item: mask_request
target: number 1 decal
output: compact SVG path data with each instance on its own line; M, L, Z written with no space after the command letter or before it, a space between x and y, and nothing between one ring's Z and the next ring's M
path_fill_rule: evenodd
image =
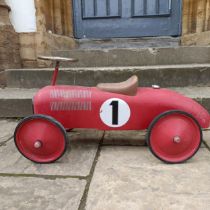
M118 116L119 112L118 114L119 108L119 102L117 101L113 101L109 104L112 106L112 124L114 125L118 125Z
M126 124L130 118L130 110L129 106L124 100L116 98L113 98L109 99L103 103L100 109L100 117L103 123L110 127L120 127Z

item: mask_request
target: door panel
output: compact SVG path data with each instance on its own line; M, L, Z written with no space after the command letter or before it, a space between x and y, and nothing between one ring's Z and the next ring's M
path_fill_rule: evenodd
M171 0L164 1L162 0L132 0L132 17L138 17L163 16L170 16L171 10Z
M121 15L120 9L121 5L120 4L121 0L83 0L81 1L82 5L82 18L85 19L90 19L111 18L120 17Z
M181 31L181 0L73 0L74 6L74 15L75 37L78 38L101 38L124 37L156 36L169 35L180 35Z

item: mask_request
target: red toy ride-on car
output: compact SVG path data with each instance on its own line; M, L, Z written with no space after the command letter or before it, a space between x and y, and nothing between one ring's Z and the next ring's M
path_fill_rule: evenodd
M55 85L60 61L75 61L75 59L55 57L50 57L40 56L39 59L56 60L56 66L51 85L45 87L39 90L33 98L33 104L34 114L21 120L16 128L14 136L15 144L22 155L31 160L38 163L49 163L54 161L61 157L64 153L66 148L66 130L74 128L91 128L103 130L148 130L146 139L148 146L153 154L162 161L169 163L180 163L189 159L197 152L201 144L202 138L202 128L209 128L210 117L208 112L199 104L191 99L171 90L159 88L158 86L138 88L138 78L133 76L124 82L99 84L95 87L70 86L62 85Z

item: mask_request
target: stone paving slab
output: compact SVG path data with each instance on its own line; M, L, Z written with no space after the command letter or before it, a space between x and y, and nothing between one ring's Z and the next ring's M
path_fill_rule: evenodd
M0 208L3 210L29 210L27 209L40 210L42 209L47 210L51 210L55 209L64 210L77 210L79 206L81 198L83 194L86 182L85 180L71 179L58 179L52 180L40 178L36 178L16 177L0 177Z
M145 139L146 131L106 131L104 136L103 143L105 145L110 145L108 144L115 145L113 144L120 145L145 145Z
M208 146L210 149L210 130L207 130L203 132L203 138L205 142Z
M90 187L86 204L87 210L105 210L109 209L122 210L132 209L133 210L183 210L202 210L210 208L210 152L204 148L199 150L196 156L184 164L180 164L172 165L163 163L157 159L144 147L128 147L124 146L118 147L106 146L102 148Z
M121 145L138 146L144 146L146 143L146 131L106 131L104 137L103 141L103 145ZM210 145L210 131L208 130L204 130L206 131L203 131L204 140L209 143L209 147ZM206 147L202 142L201 147L201 148Z
M12 137L16 126L18 121L14 120L0 120L0 143L1 143L7 140Z
M63 157L54 163L50 164L37 164L30 161L23 157L17 150L14 144L13 139L8 142L0 147L0 173L30 174L49 175L72 176L85 176L89 175L90 170L97 151L99 141L102 138L103 132L97 131L89 131L80 133L79 132L73 133L75 132L69 133L70 143L66 152Z
M67 133L69 140L73 142L74 144L78 144L93 143L99 143L99 142L103 136L104 135L104 131L97 130L93 129L74 129Z

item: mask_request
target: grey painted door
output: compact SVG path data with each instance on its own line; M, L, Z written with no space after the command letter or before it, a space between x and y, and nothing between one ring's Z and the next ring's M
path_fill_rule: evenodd
M175 36L180 35L181 31L181 0L73 0L74 15L75 37L78 38L101 38L124 37L156 36Z

